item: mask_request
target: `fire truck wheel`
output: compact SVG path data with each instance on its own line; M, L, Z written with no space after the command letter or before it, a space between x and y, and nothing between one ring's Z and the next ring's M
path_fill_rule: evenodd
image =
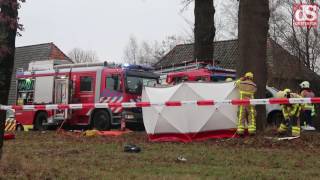
M45 112L39 112L36 117L34 125L35 130L37 130L42 131L47 130L47 126L43 125L43 123L47 122L47 113Z
M109 114L105 111L104 110L100 110L98 111L94 114L92 124L93 124L93 128L101 131L104 130L110 130L110 126L111 126L110 122L110 118Z

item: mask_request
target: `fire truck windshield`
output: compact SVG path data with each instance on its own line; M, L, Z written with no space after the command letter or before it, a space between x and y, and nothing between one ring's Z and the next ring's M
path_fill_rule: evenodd
M158 80L159 79L149 77L145 77L133 76L128 75L126 79L126 91L129 93L137 94L141 94L142 92L142 87L145 86L150 86L154 87L157 84Z

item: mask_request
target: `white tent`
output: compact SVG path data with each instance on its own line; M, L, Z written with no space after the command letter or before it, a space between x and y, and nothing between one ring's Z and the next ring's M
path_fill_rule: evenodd
M213 106L200 106L188 104L180 106L155 106L143 108L143 117L145 128L150 140L155 141L179 141L188 142L194 140L213 138L219 138L230 137L234 135L236 127L237 115L237 106L217 104ZM145 87L142 94L142 101L153 102L180 101L209 100L214 100L235 99L239 97L239 93L234 86L234 82L226 83L192 83L182 83L175 86L162 88Z

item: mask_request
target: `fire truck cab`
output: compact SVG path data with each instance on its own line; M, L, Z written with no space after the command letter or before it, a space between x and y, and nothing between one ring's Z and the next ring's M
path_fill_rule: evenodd
M124 65L121 67L113 67L109 66L105 63L55 65L52 69L34 70L22 72L17 72L17 105L72 104L95 103L106 103L135 102L140 101L143 86L155 86L158 82L159 76L152 72L152 68L136 65ZM116 125L120 123L120 119L123 118L128 122L142 123L142 112L141 108L124 109L120 107L112 107L110 108L100 108L72 110L16 110L15 116L18 126L23 129L30 128L37 130L43 130L52 125L60 125L64 120L67 125L83 125L100 130L106 130L110 129L112 125Z

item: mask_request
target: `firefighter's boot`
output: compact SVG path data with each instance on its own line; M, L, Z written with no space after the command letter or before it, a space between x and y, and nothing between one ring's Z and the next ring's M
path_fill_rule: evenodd
M287 131L287 126L283 123L281 123L278 129L279 130L277 130L279 135L284 135Z
M300 135L300 127L296 126L292 126L292 133L291 131L292 135L292 136L297 137L301 136Z
M249 135L255 135L256 133L256 122L255 117L256 119L256 114L254 106L250 106L248 107L247 108L249 113L248 118L249 123L248 127L248 131Z
M243 125L238 125L236 133L240 136L244 136L244 132L245 130Z

